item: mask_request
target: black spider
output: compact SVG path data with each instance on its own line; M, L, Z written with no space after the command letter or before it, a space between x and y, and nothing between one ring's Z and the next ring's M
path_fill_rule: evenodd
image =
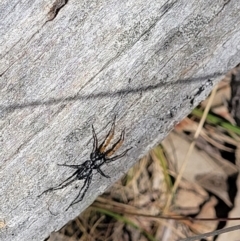
M111 177L105 174L104 174L102 170L100 169L103 164L111 162L123 157L131 148L126 150L120 154L111 158L110 157L119 149L123 142L124 138L125 130L123 130L118 141L114 144L112 146L109 150L105 150L114 136L115 124L115 119L110 130L105 139L99 147L98 144L98 140L93 126L92 124L93 144L93 149L90 155L90 159L79 165L75 165L57 164L60 166L64 166L72 168L77 169L73 174L60 184L58 186L50 188L41 193L38 197L47 192L65 188L67 186L76 180L84 180L84 183L77 196L71 203L66 210L66 211L73 205L81 201L84 197L88 189L92 179L93 174L93 170L97 170L101 175L107 178Z

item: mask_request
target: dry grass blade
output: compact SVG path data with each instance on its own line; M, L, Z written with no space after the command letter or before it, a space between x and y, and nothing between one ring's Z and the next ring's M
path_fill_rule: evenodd
M172 189L172 192L167 201L164 212L168 212L169 209L172 202L173 197L177 189L182 178L183 172L188 162L191 155L193 149L195 145L195 142L198 137L200 133L206 118L211 106L211 104L217 91L218 86L215 86L213 90L209 99L209 101L205 109L197 130L194 136L193 142L191 144L185 158L183 163L181 167L180 168L179 173Z
M231 227L219 230L218 230L211 232L199 235L196 236L183 239L178 240L180 241L194 241L201 240L203 238L209 237L222 234L225 233L237 230L240 230L240 225L236 225L236 226Z

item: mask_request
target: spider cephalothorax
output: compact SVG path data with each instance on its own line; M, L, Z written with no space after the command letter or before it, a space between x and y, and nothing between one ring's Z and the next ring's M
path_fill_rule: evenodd
M93 149L90 155L90 159L79 165L57 164L60 166L64 166L72 168L77 170L73 174L64 181L55 187L50 188L46 190L38 196L40 196L47 192L64 188L76 180L84 180L84 183L79 192L77 196L71 203L66 210L71 206L81 201L84 197L88 189L92 179L93 174L93 170L97 170L101 175L107 178L111 178L101 170L101 166L106 163L109 163L118 159L124 156L131 148L129 148L120 154L113 157L111 157L120 147L124 141L124 137L125 131L123 130L117 142L113 144L111 148L107 150L106 149L110 143L114 135L115 125L115 119L110 130L103 142L98 147L98 140L93 126L92 124L93 144Z

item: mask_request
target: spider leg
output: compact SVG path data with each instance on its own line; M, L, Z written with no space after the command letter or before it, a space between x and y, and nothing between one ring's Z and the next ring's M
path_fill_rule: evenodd
M62 189L70 184L74 181L78 179L76 178L75 178L71 180L70 179L77 174L78 171L77 171L72 174L74 175L72 175L65 180L61 183L55 187L50 188L44 191L39 195L37 196L39 197L43 195L43 194L47 192L56 190L61 189Z
M111 128L102 144L100 145L98 149L100 153L103 153L105 150L107 146L108 146L114 135L115 125L116 116L115 115L114 120L112 124Z
M74 165L60 164L56 164L59 166L64 166L76 169L78 169L83 165Z
M79 194L77 196L71 203L67 208L65 211L66 211L73 205L81 201L82 201L82 200L84 197L88 189L92 179L93 174L91 173L85 180L83 185L79 192ZM81 195L82 190L84 190L82 194ZM80 195L80 199L79 197Z
M107 158L105 163L109 163L116 160L121 158L126 155L127 152L131 149L132 149L132 147L126 150L120 154L111 158Z
M120 148L124 140L124 138L125 130L123 130L119 139L111 148L104 153L106 157L110 157L111 156Z
M92 124L92 129L93 141L94 139L93 144L93 148L92 153L96 152L98 148L98 142L95 130L93 125Z
M97 171L103 176L107 178L109 178L111 177L105 174L104 173L100 168L101 167L97 168Z

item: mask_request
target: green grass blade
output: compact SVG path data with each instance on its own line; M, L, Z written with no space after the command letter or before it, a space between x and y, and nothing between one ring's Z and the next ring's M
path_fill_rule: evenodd
M140 231L148 240L153 241L157 241L154 237L143 229L141 228L133 222L128 219L127 218L123 216L112 212L101 208L98 208L94 207L95 210L101 213L112 217L119 221L124 223Z

